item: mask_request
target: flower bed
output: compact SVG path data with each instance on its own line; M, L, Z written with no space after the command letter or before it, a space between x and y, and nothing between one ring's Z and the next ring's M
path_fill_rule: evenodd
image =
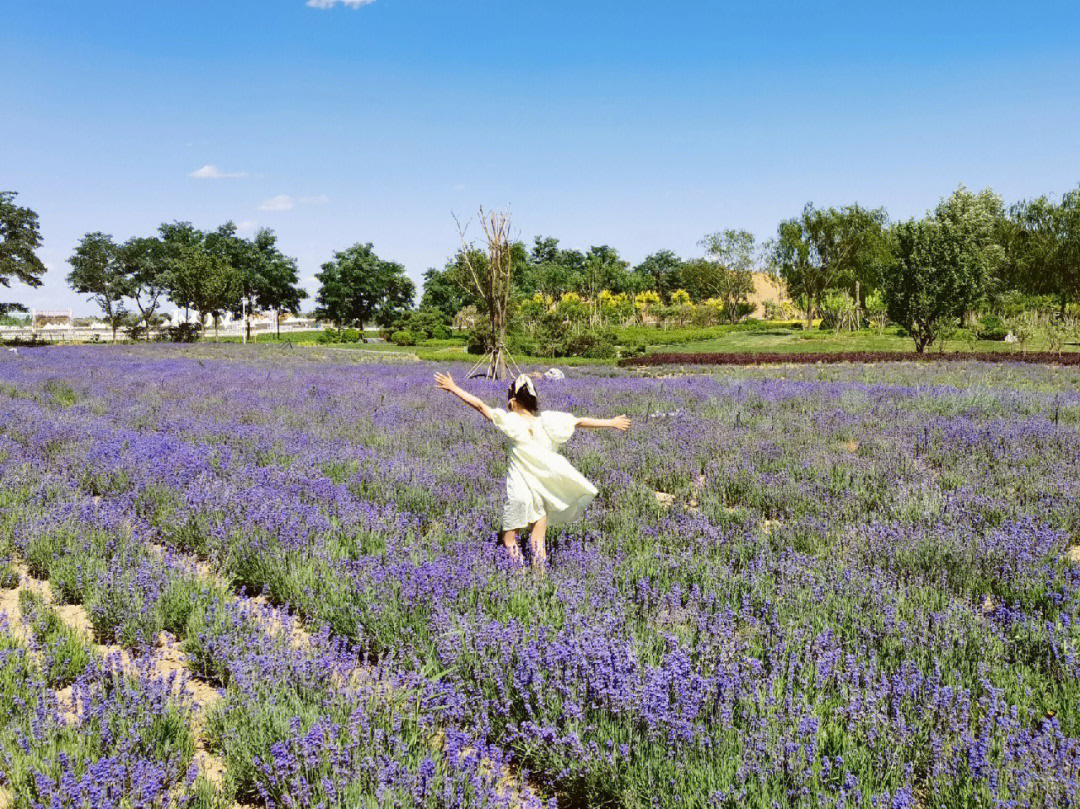
M978 361L980 362L1048 364L1071 366L1080 366L1080 352L951 352L929 352L921 354L913 352L881 351L839 352L709 352L692 353L664 352L620 359L618 365L624 367L638 367L672 365L729 365L738 366L780 364L822 364L845 363Z

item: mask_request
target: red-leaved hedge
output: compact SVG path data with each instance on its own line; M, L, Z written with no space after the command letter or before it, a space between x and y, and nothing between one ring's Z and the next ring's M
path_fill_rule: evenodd
M658 353L620 359L617 365L625 367L675 365L732 365L739 366L773 364L862 363L906 361L911 362L965 361L1055 364L1065 366L1080 366L1080 352L1055 353L1051 352L929 352L922 354L912 352L854 351L850 352L805 352L799 353L757 352Z

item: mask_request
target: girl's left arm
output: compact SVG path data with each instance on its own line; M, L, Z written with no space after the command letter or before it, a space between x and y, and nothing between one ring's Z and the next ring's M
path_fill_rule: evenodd
M452 393L468 405L482 414L487 420L492 421L492 413L490 408L479 398L465 391L458 386L449 374L435 373L436 384L439 389Z
M597 419L585 417L578 419L576 426L580 428L586 428L603 429L608 428L618 430L624 432L630 429L632 422L625 414L623 414L610 419Z

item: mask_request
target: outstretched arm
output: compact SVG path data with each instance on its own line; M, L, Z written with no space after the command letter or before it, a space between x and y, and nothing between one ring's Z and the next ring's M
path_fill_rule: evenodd
M609 419L580 418L577 422L576 426L580 428L587 428L602 429L606 428L615 429L624 432L630 429L632 422L625 414Z
M478 411L488 420L492 421L491 409L481 400L477 397L463 390L457 385L449 374L435 373L436 386L441 390L444 390L456 396L468 405Z

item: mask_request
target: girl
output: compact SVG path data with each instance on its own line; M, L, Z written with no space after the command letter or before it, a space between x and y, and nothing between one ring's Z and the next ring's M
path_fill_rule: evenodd
M510 440L509 467L506 481L507 501L503 510L501 539L512 560L519 565L524 562L518 542L518 531L529 528L533 567L539 571L545 568L546 552L545 535L548 525L559 525L576 519L597 493L597 488L556 451L570 438L576 428L610 428L625 432L632 424L625 414L611 419L578 418L568 413L555 411L538 412L537 395L531 378L522 374L509 386L507 409L491 409L481 400L458 387L449 374L436 373L437 388L452 393L492 422Z

